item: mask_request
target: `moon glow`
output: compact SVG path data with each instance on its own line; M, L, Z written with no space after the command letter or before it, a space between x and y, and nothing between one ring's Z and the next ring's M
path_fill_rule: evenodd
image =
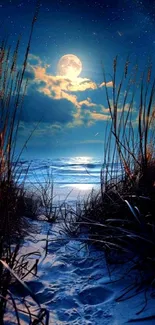
M72 54L68 54L63 56L62 56L58 63L57 69L58 75L67 77L68 78L73 79L77 78L80 74L82 70L82 64L79 58L76 56Z

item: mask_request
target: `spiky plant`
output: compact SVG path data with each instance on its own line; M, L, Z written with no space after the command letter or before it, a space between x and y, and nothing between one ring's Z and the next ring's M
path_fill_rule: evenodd
M22 285L24 285L23 281L18 277L18 272L20 276L22 271L22 278L33 271L34 267L25 260L25 256L19 259L20 240L27 227L27 224L23 218L25 206L25 191L23 186L19 186L16 180L16 169L25 145L23 143L23 147L18 157L16 154L16 144L20 122L21 112L26 91L28 82L25 78L25 74L32 36L35 23L37 19L39 7L39 3L38 1L31 25L30 33L22 67L17 66L21 36L17 41L13 54L11 46L9 48L6 40L2 40L0 47L0 324L4 324L4 314L7 306L11 301L18 324L21 324L16 302L12 294L9 290L10 283L14 277ZM34 324L39 324L39 315ZM31 317L31 313L27 310L27 314ZM42 314L40 316L43 320ZM34 264L36 264L37 258Z
M125 63L121 76L118 70L118 58L116 57L113 63L112 88L108 87L105 71L103 71L104 77L106 99L108 104L110 119L108 120L105 132L105 145L103 166L101 172L101 192L96 196L91 196L85 204L82 216L82 227L84 223L88 226L90 234L90 240L104 250L105 252L114 257L116 252L133 258L138 258L137 267L140 265L144 276L148 277L148 283L154 283L155 259L155 214L154 210L155 198L155 113L154 107L155 91L155 79L153 75L153 69L150 62L143 73L138 69L138 65L130 66L129 58Z

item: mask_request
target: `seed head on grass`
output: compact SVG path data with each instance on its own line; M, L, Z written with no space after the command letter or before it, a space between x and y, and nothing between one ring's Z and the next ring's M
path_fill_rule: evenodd
M19 283L24 286L23 278L30 273L33 273L34 268L36 268L38 259L34 262L34 266L29 264L24 255L20 260L19 257L20 244L22 237L26 234L28 227L28 222L25 221L24 214L25 216L26 199L27 199L24 187L24 183L21 185L18 184L16 174L21 155L25 146L23 143L23 147L18 157L16 154L16 146L20 122L20 117L28 82L24 77L29 53L34 26L38 17L39 1L37 3L36 11L32 20L28 42L24 58L22 67L18 69L18 58L20 50L21 35L18 39L14 50L10 47L8 47L7 40L2 40L0 47L0 262L0 324L4 324L4 313L9 299L11 299L16 317L17 323L21 325L21 322L16 301L12 294L9 290L9 286L12 281L13 276ZM43 319L43 314L39 314L38 318ZM21 280L18 275L18 273L22 278ZM30 311L28 313L31 319Z
M152 70L152 66L149 62L148 68L141 74L137 65L132 67L128 57L123 69L122 77L119 79L118 68L118 58L116 57L113 62L112 95L112 100L107 85L106 75L104 71L105 92L111 118L107 123L105 135L103 166L101 170L101 188L100 193L96 196L90 196L86 203L85 201L81 222L88 227L91 241L113 257L116 251L120 254L126 252L126 257L133 255L136 259L135 267L141 264L141 269L144 275L143 280L147 278L150 285L154 281L155 263L155 213L154 209L155 201L155 113L154 105L155 93L155 81ZM122 102L122 93L124 93L124 98Z

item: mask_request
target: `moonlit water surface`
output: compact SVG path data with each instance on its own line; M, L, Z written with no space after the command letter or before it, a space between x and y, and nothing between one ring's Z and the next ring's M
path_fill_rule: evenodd
M54 188L54 195L55 199L60 200L64 200L67 195L69 201L75 201L78 196L82 197L90 193L93 188L96 190L100 188L100 174L101 168L103 164L101 160L102 159L90 157L61 157L63 158L49 159L43 159L23 160L19 163L23 169L21 174L21 168L19 168L19 175L17 171L17 174L19 177L18 181L21 182L25 179L25 183L29 186L37 186L38 182L43 185L47 180L50 174L51 181L53 178ZM117 164L114 168L115 170L119 168ZM26 179L25 177L26 173L28 173Z

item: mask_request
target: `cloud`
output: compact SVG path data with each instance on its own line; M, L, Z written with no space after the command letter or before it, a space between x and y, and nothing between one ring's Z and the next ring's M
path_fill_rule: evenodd
M100 88L101 88L106 85L108 87L112 87L113 85L112 81L106 83L104 82L100 84L99 85L87 78L81 78L79 77L75 79L69 79L62 76L56 76L50 75L46 73L46 68L37 66L38 67L33 67L33 69L35 76L36 80L43 80L46 84L46 88L50 90L54 89L56 93L59 93L60 89L61 91L70 92L83 92L87 90L94 90Z
M87 125L85 126L90 126L94 124L99 121L106 121L110 119L110 117L109 110L102 105L96 105L96 104L91 102L89 98L86 98L88 99L80 102L79 101L80 108L76 110L77 111L73 114L74 118L73 122L68 123L68 127L72 128L76 126Z
M34 55L30 53L28 55L28 64L33 65L33 66L36 65L42 65L42 62L40 58L39 57L39 56Z
M25 100L25 107L28 109L22 113L22 117L23 121L28 122L37 121L42 118L43 122L58 123L65 125L65 124L69 127L79 126L83 124L89 126L100 120L107 120L109 112L103 105L92 102L91 98L87 96L82 100L79 99L79 94L88 91L92 92L105 86L105 82L98 85L98 84L87 78L81 78L71 79L60 76L55 76L47 73L47 65L44 64L39 57L32 54L29 54L27 69L27 73L30 77L30 81ZM106 84L107 87L112 87L112 82L111 81Z
M105 86L108 87L113 87L113 82L111 81L107 82L106 83L104 82L99 85L99 88L101 88Z
M84 109L85 108L92 107L96 107L96 103L92 103L90 98L88 98L84 100L79 102L79 106Z
M75 79L77 80L72 80L72 81L66 78L64 78L60 76L55 76L47 75L46 73L46 69L42 67L36 67L38 68L34 68L35 78L36 82L42 81L46 84L43 87L39 86L38 91L45 94L55 100L66 99L76 106L78 109L81 106L78 100L78 96L74 93L77 92L84 91L90 89L97 89L97 85L91 81L85 78L84 80L80 78Z
M34 80L35 76L34 71L31 69L27 69L24 74L24 78L27 79L31 80L32 82Z
M73 121L73 114L75 109L72 103L66 99L62 99L58 101L56 101L43 93L39 92L38 91L37 95L35 91L31 91L30 93L25 96L21 119L25 122L36 122L41 120L43 122L56 124L55 123L65 124Z
M110 115L103 114L94 112L89 113L91 114L91 118L95 120L96 121L102 121L109 120L110 119Z
M47 65L43 64L39 57L38 57L31 54L29 56L29 66L33 71L35 76L35 80L40 80L44 81L46 85L46 89L50 90L53 89L56 95L57 93L59 98L60 94L60 89L61 91L61 95L63 95L63 92L82 92L89 89L92 90L105 86L104 82L98 85L98 84L87 78L83 78L79 77L74 79L70 79L63 76L56 75L56 76L48 74L47 71ZM106 83L107 87L112 87L112 83L111 81ZM45 87L43 90L45 91Z
M86 78L78 78L75 80L71 81L69 86L68 89L69 91L73 92L89 90L94 90L98 88L98 85L94 82Z
M84 91L88 89L92 89L93 90L98 88L98 85L94 82L87 78L80 78L80 77L73 79L66 78L62 76L56 76L47 74L46 69L46 67L37 65L39 66L32 66L33 71L34 71L36 81L37 80L43 80L46 84L46 86L49 90L52 87L56 89L59 88L64 91L71 92L73 92Z

